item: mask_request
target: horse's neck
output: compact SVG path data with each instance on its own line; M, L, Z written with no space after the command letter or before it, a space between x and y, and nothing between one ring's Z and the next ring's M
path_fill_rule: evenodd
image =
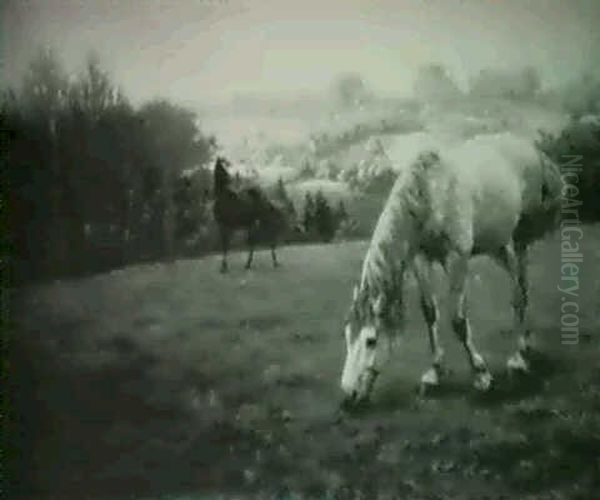
M214 186L215 194L219 195L220 194L230 190L231 179L224 167L219 164L215 167L214 180Z
M362 304L369 304L373 305L379 300L384 306L383 311L379 313L387 324L397 324L402 321L403 313L403 306L404 278L407 265L407 260L400 259L396 260L391 260L387 259L379 261L372 261L372 256L368 254L365 264L364 270L359 289L359 297L355 299L355 303Z
M412 221L407 215L402 204L387 206L379 220L375 230L373 238L363 264L360 289L381 290L385 291L395 287L398 281L402 280L404 272L411 258L413 251L412 237L414 233Z
M432 165L436 165L439 160L438 155L425 155L412 165L410 170L403 173L396 181L376 225L370 245L363 264L360 289L374 289L393 290L397 285L397 281L402 281L405 270L411 263L419 243L420 233L419 226L424 223L429 202L427 194L428 184L427 176Z

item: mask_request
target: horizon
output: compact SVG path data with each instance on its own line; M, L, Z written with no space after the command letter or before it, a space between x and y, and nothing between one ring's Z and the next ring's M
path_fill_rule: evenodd
M199 109L215 104L225 104L237 98L270 97L277 100L325 94L340 74L358 73L375 94L383 96L410 97L416 70L426 64L443 64L463 91L471 77L486 68L513 69L534 65L546 86L562 85L589 68L600 39L592 26L600 16L600 4L590 0L533 2L441 1L391 3L387 1L366 2L333 0L322 6L313 1L298 6L290 2L250 2L242 0L209 0L178 2L148 1L143 3L122 1L79 2L74 0L10 0L2 4L2 60L4 85L16 86L39 47L51 47L70 75L79 71L89 53L97 53L104 68L135 104L160 96Z

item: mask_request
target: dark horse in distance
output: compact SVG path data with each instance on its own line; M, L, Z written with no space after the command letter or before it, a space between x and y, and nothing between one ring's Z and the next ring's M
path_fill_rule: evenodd
M247 231L247 241L249 248L249 252L245 267L250 270L252 264L255 245L259 242L267 242L271 250L272 261L274 268L278 266L276 247L279 239L287 227L285 215L282 210L269 200L261 190L255 187L250 187L237 191L231 188L231 179L226 169L228 161L220 156L216 161L214 169L214 194L215 200L213 210L214 217L219 229L223 254L221 268L221 272L226 272L228 268L227 255L232 235L235 231L242 230Z

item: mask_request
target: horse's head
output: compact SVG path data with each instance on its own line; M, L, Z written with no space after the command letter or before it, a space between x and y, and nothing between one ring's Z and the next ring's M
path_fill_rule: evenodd
M344 327L344 333L346 345L346 356L341 381L341 387L346 396L345 403L351 404L367 401L377 377L390 357L394 340L393 323L389 299L384 292L371 295L368 291L360 290L355 286L353 302Z

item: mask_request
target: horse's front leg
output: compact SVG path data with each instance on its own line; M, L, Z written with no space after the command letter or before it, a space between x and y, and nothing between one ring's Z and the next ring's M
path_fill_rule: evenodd
M443 365L444 351L439 340L438 330L439 320L439 311L431 279L431 264L421 258L417 258L413 269L421 292L421 308L423 316L427 325L430 346L432 357L432 366L421 376L421 388L424 393L429 388L439 386L441 378L444 372Z
M250 270L252 265L254 251L255 239L254 228L251 226L248 230L247 237L247 241L249 248L249 252L245 266L245 269Z
M275 268L279 267L279 264L276 253L276 241L273 241L271 245L271 254L273 266Z
M468 271L468 256L459 255L454 261L449 269L450 289L450 305L452 313L452 325L454 332L466 351L474 376L474 384L475 388L482 391L486 391L490 388L493 378L487 367L485 360L477 350L473 341L472 332L467 315L466 292L466 287Z
M228 229L222 226L220 229L221 242L222 248L222 259L220 271L222 273L226 273L228 269L227 256L229 244L230 237L230 233Z

